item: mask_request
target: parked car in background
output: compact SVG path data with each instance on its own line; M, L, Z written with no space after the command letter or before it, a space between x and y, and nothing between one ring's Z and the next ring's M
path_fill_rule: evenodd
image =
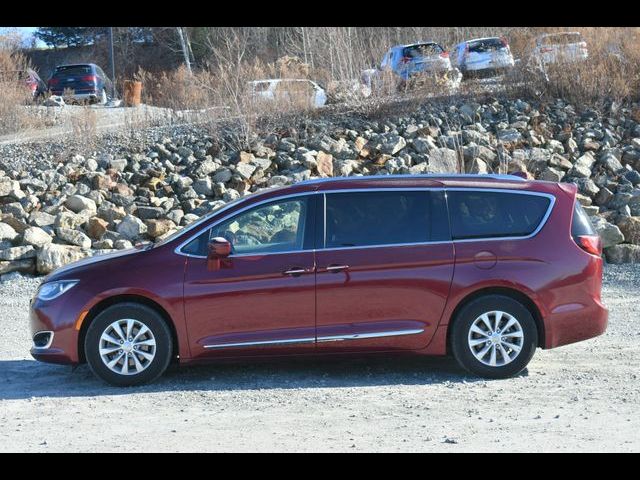
M588 52L587 45L579 32L562 32L542 35L536 38L534 52L534 57L538 63L544 65L558 63L582 61L588 59Z
M23 77L26 84L34 99L44 94L46 90L46 85L45 83L36 72L36 71L32 69L28 69L23 72Z
M30 306L31 354L40 361L75 365L86 362L97 377L119 386L139 384L157 379L172 361L184 364L233 358L380 353L453 355L462 367L482 377L503 378L515 375L524 369L538 347L548 349L598 336L606 330L608 312L601 299L603 264L600 239L576 197L576 184L525 180L511 175L400 175L316 179L239 198L159 243L81 260L53 272L43 282Z
M48 90L53 95L64 96L66 101L106 104L108 100L108 95L111 91L111 81L100 67L95 64L90 63L88 64L58 65L47 83ZM64 95L69 91L74 91L71 95Z
M0 71L0 80L4 81L15 82L25 87L33 99L37 98L40 95L46 90L46 84L41 79L34 69L28 68L23 70Z
M488 37L465 41L458 44L453 50L452 54L453 62L466 77L483 74L487 75L501 73L505 70L514 67L515 63L506 37Z
M418 74L430 74L444 72L451 70L451 63L449 57L449 53L441 46L435 42L430 41L403 45L397 45L390 48L384 56L379 67L382 71L389 70L393 72L406 82L411 77Z
M249 95L255 99L278 103L285 103L292 104L304 107L317 108L324 106L327 100L327 95L324 89L315 82L307 79L285 79L267 79L248 82Z

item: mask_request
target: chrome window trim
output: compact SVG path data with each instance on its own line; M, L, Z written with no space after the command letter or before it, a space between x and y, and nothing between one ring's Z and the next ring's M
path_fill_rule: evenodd
M538 234L546 224L551 214L556 202L556 197L551 194L539 192L493 188L484 189L469 187L455 187L446 189L444 190L458 191L486 191L498 193L511 193L528 195L544 197L550 200L547 210L535 230L531 233L525 236L483 237L464 239L452 239L453 242L458 243L465 243L479 241L494 241L517 240L523 240L532 238Z
M328 251L408 246L452 243L462 243L484 241L526 240L534 237L544 228L552 212L556 202L556 198L553 194L526 190L519 190L504 188L462 187L374 187L366 188L342 189L336 189L319 191L299 192L270 198L254 203L224 216L218 220L194 234L181 243L174 249L174 253L186 257L203 259L208 257L201 255L195 255L182 252L181 249L207 230L214 227L235 215L264 204L301 196L322 195L324 204L323 209L324 213L323 238L326 245L326 194L386 191L442 191L446 193L450 191L471 191L519 194L537 196L548 198L550 202L546 212L538 226L531 234L524 236L498 237L481 237L469 239L454 239L442 241L435 241L412 243L388 244L341 247L320 248L312 249L276 252L252 253L230 255L229 258L264 255L275 255L295 253L308 253L318 251ZM216 213L224 212L228 207L224 207Z
M309 196L319 193L314 191L315 192L301 192L269 198L264 200L253 203L224 216L208 226L203 228L195 234L190 236L188 239L182 242L174 249L174 253L184 256L194 258L207 258L206 256L189 254L181 251L181 249L207 230L216 226L237 214L242 213L255 207L258 207L264 204L301 196ZM262 254L258 253L230 255L231 258L238 256L261 255L272 254L291 253L289 252L266 252ZM228 209L224 207L215 213L221 213ZM251 197L243 197L247 199Z
M45 331L39 331L34 334L32 338L32 342L36 335L45 333L49 333L50 334L49 339L46 345L39 347L34 344L36 343L33 343L33 348L37 350L43 350L48 349L51 347L54 337L55 333L53 331L47 330L43 330Z
M204 349L210 349L259 346L316 343L363 339L381 338L385 337L411 335L423 333L425 329L406 329L402 330L395 330L379 332L364 333L341 335L314 337L307 337L288 339L269 340L265 341L241 342L205 345Z

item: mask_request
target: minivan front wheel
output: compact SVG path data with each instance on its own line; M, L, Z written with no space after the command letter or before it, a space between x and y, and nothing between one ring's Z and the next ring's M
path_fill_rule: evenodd
M171 334L165 322L157 312L147 306L131 303L115 304L101 312L90 324L85 339L85 354L90 368L95 375L108 383L118 386L128 386L137 385L153 381L165 371L171 359L172 349Z
M512 298L501 295L488 295L474 300L464 306L454 320L451 333L451 346L453 355L461 366L472 373L488 378L506 378L516 375L525 368L531 359L538 344L538 337L535 321L527 308Z

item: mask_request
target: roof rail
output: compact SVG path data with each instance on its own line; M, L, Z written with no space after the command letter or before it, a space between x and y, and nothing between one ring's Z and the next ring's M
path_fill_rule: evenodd
M476 178L480 179L484 178L502 180L523 182L527 180L517 175L507 174L394 174L392 175L357 175L346 177L331 177L319 178L302 181L297 183L299 185L305 185L322 183L334 181L352 181L361 178L374 180L395 179L408 179L412 178L425 179L439 179Z

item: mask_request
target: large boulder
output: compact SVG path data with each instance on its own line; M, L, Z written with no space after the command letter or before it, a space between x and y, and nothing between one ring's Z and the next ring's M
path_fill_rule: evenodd
M437 148L430 152L428 161L430 173L454 173L458 172L458 157L456 151L448 148Z
M608 222L603 218L595 216L591 219L595 229L601 238L604 248L610 247L625 241L625 237L617 226Z
M47 274L62 266L89 256L91 251L87 250L84 250L79 247L54 244L47 244L37 253L37 261L36 265L38 274Z
M621 220L618 225L627 242L638 245L640 245L640 217L636 216L637 217L626 217Z
M628 244L620 244L604 249L605 256L608 262L613 264L634 263L640 263L640 246Z
M147 227L142 220L132 215L126 215L116 228L117 233L118 233L127 239L132 241L137 239L144 235L147 231Z

